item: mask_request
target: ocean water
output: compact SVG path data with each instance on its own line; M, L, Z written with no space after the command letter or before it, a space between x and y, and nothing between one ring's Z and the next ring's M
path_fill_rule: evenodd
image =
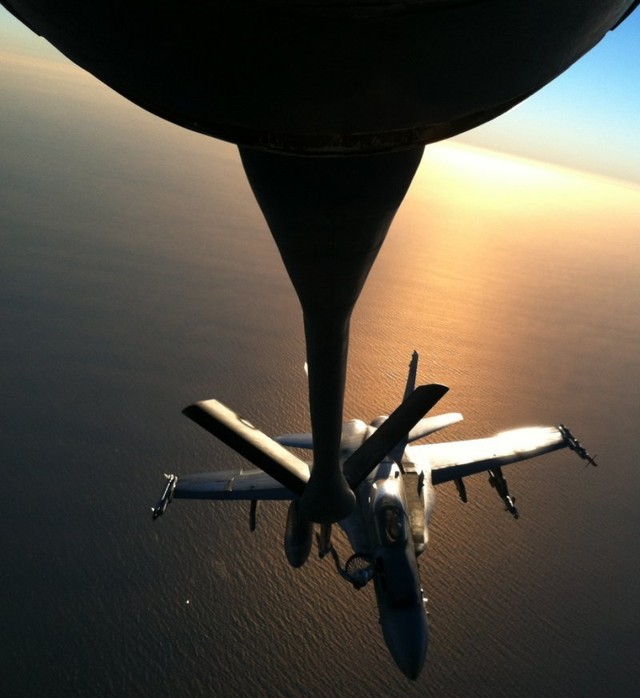
M313 558L301 571L288 568L282 547L286 506L275 502L259 506L257 532L248 531L248 507L229 503L176 502L153 524L149 510L163 488L162 474L241 466L240 459L179 414L183 406L213 396L240 411L269 434L308 429L301 314L278 255L250 191L234 147L188 133L141 112L65 63L55 67L13 57L0 70L0 306L2 527L5 542L0 570L0 673L3 695L12 696L381 696L636 696L640 677L640 508L640 477L637 466L640 372L640 187L452 145L429 148L354 313L345 414L368 420L397 406L412 349L421 353L420 379L450 386L440 410L464 412L465 420L437 438L474 438L519 425L567 423L601 463L588 469L574 454L563 452L512 467L505 472L522 516L514 522L481 474L468 480L469 504L459 503L454 488L440 487L429 548L420 561L423 585L430 601L431 636L428 662L418 682L408 682L395 667L380 637L372 589L356 592L335 574L331 561Z

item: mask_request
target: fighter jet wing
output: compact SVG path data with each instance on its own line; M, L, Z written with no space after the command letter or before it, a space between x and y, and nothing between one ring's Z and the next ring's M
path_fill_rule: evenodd
M289 500L295 498L295 494L267 474L257 469L241 469L216 472L208 472L178 477L171 498L199 499L263 500Z
M419 457L423 457L430 463L432 471L432 481L434 485L450 481L497 467L532 458L570 445L561 429L554 427L530 427L503 432L493 437L473 440L414 446L412 452L418 451Z
M158 502L152 509L154 519L162 515L171 501L175 498L214 500L291 500L297 496L290 490L262 471L257 469L242 469L214 472L208 472L188 475L179 477L175 475L165 475L167 481L162 495Z

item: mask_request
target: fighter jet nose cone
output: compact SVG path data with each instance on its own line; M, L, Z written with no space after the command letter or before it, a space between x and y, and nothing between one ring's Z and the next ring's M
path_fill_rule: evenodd
M403 648L401 653L397 653L393 655L395 661L398 666L406 677L415 681L419 676L425 663L426 655L426 642L424 645L406 646Z
M419 659L414 659L403 664L398 664L404 675L411 680L415 681L419 676L422 670L424 663L424 659L418 660Z
M396 664L407 678L415 681L420 674L426 659L428 640L428 627L424 608L417 605L404 608L386 608L381 614L381 622L384 638L390 652Z

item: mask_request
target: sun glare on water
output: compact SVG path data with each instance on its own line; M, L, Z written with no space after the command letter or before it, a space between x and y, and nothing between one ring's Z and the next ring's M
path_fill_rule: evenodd
M393 345L392 354L402 355L408 345L426 349L439 364L439 381L456 380L448 374L460 370L481 375L471 368L486 360L489 374L508 380L508 373L533 360L553 361L564 376L574 375L575 355L582 352L586 338L597 341L615 317L637 315L637 299L640 295L640 242L636 233L640 226L640 186L626 182L447 142L428 147L414 182L398 213L355 313L369 355L375 347ZM634 333L630 330L618 339L621 349L632 345ZM558 337L568 350L559 352L551 347Z

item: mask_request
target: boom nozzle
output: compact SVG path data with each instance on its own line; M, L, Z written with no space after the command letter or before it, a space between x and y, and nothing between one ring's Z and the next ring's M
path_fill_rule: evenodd
M355 496L338 467L328 472L318 472L318 466L315 466L300 501L301 510L305 517L312 521L320 523L332 523L342 520L351 514L355 507Z

